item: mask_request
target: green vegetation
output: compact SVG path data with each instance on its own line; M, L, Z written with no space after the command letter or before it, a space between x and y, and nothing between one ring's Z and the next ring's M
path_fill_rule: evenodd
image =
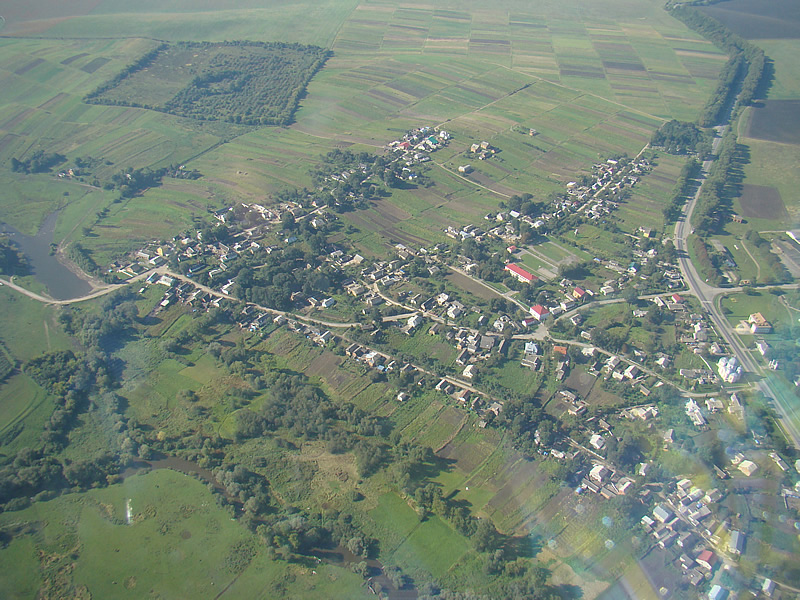
M707 101L698 121L701 126L709 127L717 124L731 101L740 81L741 87L737 101L737 106L747 106L754 100L761 84L766 64L766 57L762 49L743 39L713 18L688 4L673 4L670 9L671 14L708 39L729 54L729 60L720 73L717 88Z
M616 577L633 572L642 542L631 534L645 505L632 496L607 502L573 493L589 466L580 454L563 459L547 455L552 443L571 456L563 435L587 444L586 424L569 416L554 394L561 385L580 388L594 417L605 417L616 430L607 456L632 474L641 460L661 460L709 480L695 454L714 457L718 447L680 437L680 450L661 452L660 425L686 422L670 389L648 374L640 379L665 417L652 428L618 419L618 407L644 402L639 384L601 380L576 344L566 351L572 371L563 385L550 375L560 359L545 342L542 373L519 365L523 345L508 325L506 350L479 363L469 400L433 390L437 376L462 377L450 328L430 336L427 322L409 335L382 318L407 312L402 304L418 292L420 302L445 291L465 306L455 323L486 334L500 313L519 321L519 303L556 302L576 284L596 291L608 280L632 302L675 249L649 236L676 218L697 173L698 163L647 150L648 164L619 192L601 188L597 197L620 212L578 216L579 199L563 190L567 182L593 183L593 162L625 168L664 122L656 141L669 151L705 153L704 135L688 123L717 83L724 57L653 4L618 1L598 5L572 1L535 10L517 1L490 6L470 0L456 9L332 0L196 11L186 3L105 1L89 15L31 24L42 38L0 39L0 212L23 232L35 232L45 216L60 209L54 240L80 268L98 275L126 265L139 248L192 247L192 256L171 255L167 267L228 295L176 303L159 285L141 283L120 295L65 308L42 307L2 289L0 339L0 526L0 587L22 596L114 596L119 595L354 598L368 595L364 579L379 593L413 586L422 597L596 598ZM551 330L630 356L655 370L656 351L672 354L667 381L682 367L703 368L703 359L678 341L691 332L667 310L619 303L586 308L584 325L565 320ZM424 125L448 130L451 141L418 160L415 148L396 162L391 142ZM734 190L716 182L698 210L701 233L721 231ZM553 281L523 284L506 276L507 245L529 245L520 263L551 273ZM741 45L743 58L729 64L708 111L715 110L737 76L753 83L759 58ZM397 364L379 371L344 355L354 342L392 354ZM451 242L446 227L504 228L510 240ZM343 289L351 278L391 299L369 309ZM372 258L388 259L381 269L405 262L400 283L361 274ZM727 138L717 181L730 181L743 151ZM513 294L503 298L465 275L454 276L436 263L455 264ZM272 320L275 315L231 298L294 313L285 327ZM767 260L769 239L750 235L747 248ZM470 148L483 140L499 150L480 163ZM244 202L280 213L280 218L245 216ZM213 215L246 220L246 227L211 226ZM330 310L303 304L310 297L337 299ZM795 365L787 336L774 355ZM7 245L5 272L24 267ZM490 220L500 209L531 219ZM531 223L554 212L547 234ZM316 560L344 554L343 569ZM498 398L505 406L495 418L485 407ZM761 275L783 275L773 258ZM469 177L456 171L467 160L476 163ZM416 257L395 261L404 244ZM155 472L128 477L146 462ZM719 259L701 239L708 262ZM44 167L49 152L64 160ZM194 474L204 485L164 467Z
M250 42L198 43L182 42L175 44L162 44L146 53L111 80L86 96L86 101L98 104L139 107L202 120L218 120L247 125L286 125L291 122L299 100L309 80L324 63L329 54L322 48L297 44Z
M23 254L19 252L11 242L6 238L0 237L0 273L4 275L22 275L27 274L28 270L27 260Z
M56 153L51 153L47 154L41 150L37 150L29 157L22 160L12 157L11 162L11 168L12 172L31 173L40 173L49 171L54 166L62 163L66 160L63 155Z
M660 127L651 137L650 144L655 147L660 147L673 154L693 153L702 159L710 150L710 142L707 134L698 128L694 123L682 122L675 120L671 120Z

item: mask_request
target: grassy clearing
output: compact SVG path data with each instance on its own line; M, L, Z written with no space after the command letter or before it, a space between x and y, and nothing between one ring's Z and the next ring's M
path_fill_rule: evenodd
M19 597L38 582L21 574L11 575L23 563L31 568L25 571L35 577L67 560L75 566L71 578L76 586L84 586L93 596L118 597L121 592L136 596L144 589L163 598L205 597L210 591L220 590L236 580L237 589L263 592L279 584L298 594L308 592L333 597L361 597L360 578L334 567L322 567L319 578L288 565L267 560L255 537L230 519L227 512L218 507L204 484L179 473L163 470L126 479L124 483L82 494L70 494L16 513L6 513L0 522L31 523L42 532L24 537L0 556L7 591ZM250 549L254 560L236 567L236 547ZM33 550L41 550L48 559L38 569ZM131 524L126 524L126 502L131 506ZM20 561L13 570L8 567L11 559ZM118 555L126 560L108 561L109 557ZM242 571L237 581L239 567Z
M740 293L724 295L720 303L730 323L735 327L742 320L747 321L750 314L760 312L773 326L773 334L765 334L767 339L774 335L779 335L795 327L800 314L787 308L786 304L781 300L782 296L775 295L768 292L756 291L749 294Z

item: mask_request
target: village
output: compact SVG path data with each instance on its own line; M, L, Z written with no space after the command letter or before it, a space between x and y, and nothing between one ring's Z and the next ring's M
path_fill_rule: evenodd
M604 455L610 441L621 443L623 423L640 423L665 450L677 441L674 427L664 427L651 394L669 388L681 395L685 417L698 434L708 431L724 414L746 427L745 410L737 392L744 372L704 311L682 293L686 288L675 260L651 244L639 247L652 233L640 230L631 264L596 256L597 269L616 276L577 283L566 277L536 273L517 258L536 247L523 242L518 232L522 222L544 240L552 222L573 211L592 221L607 217L616 205L613 199L650 170L647 160L611 160L595 165L593 180L568 185L565 197L537 216L509 210L487 215L488 231L472 224L444 230L455 243L416 248L396 243L392 260L369 260L340 243L319 247L319 266L337 274L338 283L324 295L292 292L288 311L241 300L236 295L236 262L277 253L306 243L294 226L299 223L323 235L338 223L335 207L311 195L298 201L241 204L213 213L228 234L224 241L204 238L204 231L189 232L165 243L152 243L131 254L127 262L112 265L122 279L150 273L145 283L166 287L156 312L178 303L192 310L228 309L242 329L261 336L283 326L321 347L338 351L376 376L402 372L412 384L396 393L396 402L405 402L421 387L432 388L454 405L478 413L480 427L492 426L504 411L505 398L485 386L486 365L498 360L516 360L521 368L553 381L547 407L556 420L580 418L582 424L569 435L557 435L545 443L536 430L537 454L569 464L580 453L587 467L573 474L576 495L592 494L598 502L629 495L648 510L639 524L651 547L649 552L662 552L682 575L683 585L705 590L709 598L726 598L720 574L735 569L748 535L735 518L717 516L716 507L729 491L731 479L749 478L762 468L789 476L792 470L776 451L759 446L764 436L753 431L753 447L732 448L728 464L715 466L720 486L702 489L680 473L653 481L651 460L624 469ZM668 350L653 351L632 344L623 351L608 350L596 327L585 327L592 311L626 305L629 319L642 324L655 313L673 323L682 350L701 359L703 367L675 367L682 359ZM502 259L498 278L510 278L522 287L502 295L506 301L497 307L473 304L443 285L423 285L420 280L442 281L445 274L457 272L481 285L492 285L478 276L488 266L458 251L466 241ZM410 337L425 332L454 348L453 364L435 365L397 355L383 341L388 330ZM415 174L411 169L449 139L447 132L420 128L389 144L407 178ZM568 381L574 368L626 399L626 407L598 412ZM758 312L739 326L748 334L769 333L772 325ZM783 487L780 497L787 511L800 505L800 483ZM327 177L335 184L350 176L369 177L365 164L361 170ZM361 317L352 323L328 314L344 308ZM763 579L763 593L768 596L775 588L769 577ZM755 345L763 357L768 346L758 339Z

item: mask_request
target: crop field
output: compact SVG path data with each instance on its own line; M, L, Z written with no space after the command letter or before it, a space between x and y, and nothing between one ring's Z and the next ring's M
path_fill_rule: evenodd
M717 19L733 31L746 39L765 39L800 38L800 7L790 0L776 0L764 6L743 0L732 0L720 6L707 6L702 8L703 12Z
M788 221L785 217L776 219L768 218L767 214L753 214L747 219L753 228L761 231L768 230L784 230L800 223L800 203L797 199L796 190L800 182L800 175L793 166L800 157L800 144L781 144L758 140L745 139L741 142L746 144L749 151L749 163L744 165L745 179L744 191L750 189L760 192L765 192L775 199L767 207L768 211L772 205L771 213L781 215L780 204L783 205L789 216ZM733 206L736 211L744 211L741 199L736 199ZM758 211L757 204L752 208ZM751 194L755 201L756 196Z

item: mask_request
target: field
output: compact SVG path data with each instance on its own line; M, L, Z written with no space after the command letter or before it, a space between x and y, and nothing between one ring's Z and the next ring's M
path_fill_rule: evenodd
M659 232L664 227L663 210L670 200L681 169L685 163L686 158L664 154L659 154L654 160L655 165L652 171L643 177L632 190L631 197L620 206L615 213L615 217L619 218L622 223L620 228L635 235L639 227L647 227Z
M800 143L800 100L767 100L751 110L749 122L747 126L747 137L774 142L793 144Z
M229 593L249 597L268 597L278 586L290 594L313 595L336 598L355 598L364 595L360 578L342 569L325 565L317 566L317 578L306 569L265 560L264 550L258 548L256 537L230 520L228 512L217 506L203 483L173 471L162 470L127 478L123 483L81 494L66 495L19 512L3 514L0 524L29 532L18 537L0 556L4 594L11 597L28 597L38 590L75 597L82 590L90 590L93 596L116 597L123 593L137 598L141 593L166 598L207 597L230 586ZM38 576L50 576L49 587L39 588ZM126 506L130 508L130 521L126 517Z
M756 3L746 0L731 0L721 5L702 7L703 11L721 22L733 31L746 39L767 39L800 38L800 9L796 3L789 0L780 0L771 2L767 4Z
M741 207L741 213L743 217L777 220L788 218L788 213L779 193L776 188L749 184L742 185L742 192L738 200Z
M0 48L0 164L43 145L66 155L103 158L92 174L102 180L126 166L145 167L184 163L204 174L202 180L146 192L140 202L112 206L113 194L74 192L69 181L53 181L46 175L13 178L16 194L42 200L31 204L9 204L12 225L29 232L52 208L63 208L71 241L84 226L93 232L84 244L101 264L141 242L142 223L162 223L161 236L188 225L193 216L239 198L258 199L287 187L308 185L308 171L321 153L343 144L357 144L351 149L377 151L400 132L414 126L445 124L455 138L430 170L436 186L413 193L397 193L371 212L347 217L362 233L355 239L362 251L381 255L391 240L417 245L441 240L441 229L454 220L477 219L505 195L527 191L543 195L556 190L602 155L638 152L664 118L690 118L712 86L725 57L654 7L619 1L578 13L576 6L550 14L530 15L522 4L493 9L462 7L457 18L431 8L410 9L382 3L360 5L344 0L287 7L283 4L187 14L179 3L144 3L120 20L121 4L109 0L95 4L89 14L56 22L35 22L41 39L2 39ZM81 98L111 79L132 61L157 45L146 37L173 40L247 39L327 44L335 54L310 84L291 128L250 130L230 124L195 121L124 106L83 105ZM134 103L158 106L184 86L196 64L169 51L166 62L131 76L155 79L158 85L145 88L153 96ZM472 182L451 175L470 142L486 140L501 150L496 159L484 162ZM132 102L124 88L131 79L104 93L115 102ZM30 25L9 16L5 32L22 31ZM534 139L522 133L532 126L540 132ZM68 36L69 42L50 40L43 36ZM580 18L563 20L572 10Z

